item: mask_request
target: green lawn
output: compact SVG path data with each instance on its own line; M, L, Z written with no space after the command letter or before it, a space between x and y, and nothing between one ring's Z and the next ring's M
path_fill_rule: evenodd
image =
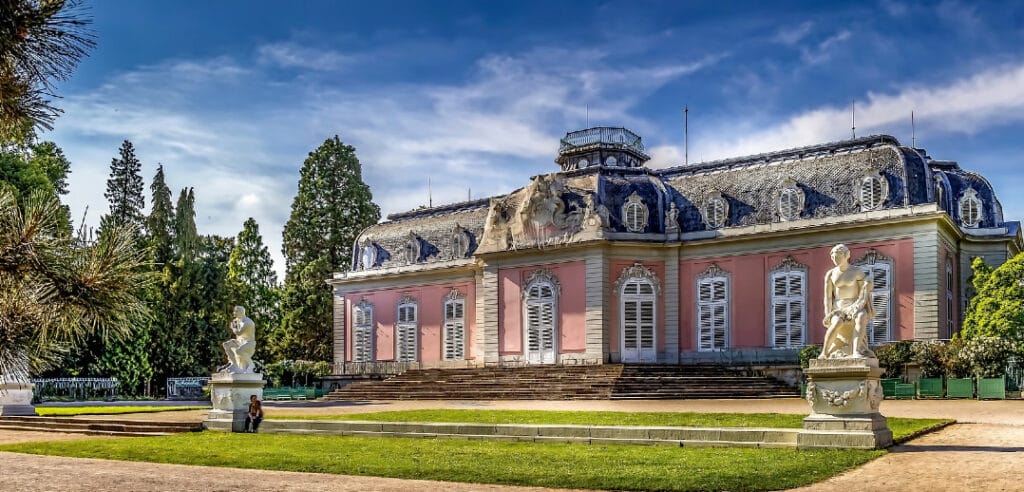
M197 410L209 409L209 407L193 406L81 406L77 407L65 406L59 407L36 407L36 412L42 416L65 416L88 415L124 414L131 413L148 413L172 411Z
M748 414L731 413L635 412L590 411L571 412L567 411L484 410L410 410L402 411L360 413L324 416L317 416L267 412L267 419L332 420L402 422L453 422L464 423L588 425L714 427L755 427L800 428L805 415L793 414L753 413ZM922 429L951 421L939 419L911 419L894 417L887 419L896 439L908 436Z
M816 482L881 456L885 451L712 448L477 441L442 439L244 434L203 432L164 437L29 443L0 446L0 451L138 461L388 477L569 488L636 490L772 490L796 487Z

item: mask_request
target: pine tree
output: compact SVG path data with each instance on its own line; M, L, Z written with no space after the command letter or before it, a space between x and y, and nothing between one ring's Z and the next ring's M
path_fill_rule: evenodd
M145 204L143 193L143 179L141 175L141 162L136 158L133 144L125 139L119 150L119 158L112 159L110 176L107 181L106 191L104 195L110 205L108 215L101 219L101 231L113 224L133 227L141 233L143 224L143 211Z
M245 307L247 314L257 324L258 338L262 338L257 345L256 359L267 361L268 349L268 341L277 338L273 336L280 324L278 281L277 276L273 268L273 262L268 249L264 244L259 231L259 226L252 217L244 222L243 229L238 235L228 262L228 272L229 286L233 303Z
M331 352L331 289L324 281L333 271L346 271L351 263L351 247L359 232L380 219L379 207L373 203L369 188L362 180L360 164L353 147L343 144L336 135L310 153L301 169L297 195L293 201L291 213L283 231L283 250L286 261L285 290L282 301L282 329L275 348L283 357L315 360L329 360Z
M171 200L171 192L166 183L163 166L159 165L150 187L152 195L152 207L149 215L146 220L146 231L155 264L159 269L171 259L173 252L173 242L175 219L174 209Z

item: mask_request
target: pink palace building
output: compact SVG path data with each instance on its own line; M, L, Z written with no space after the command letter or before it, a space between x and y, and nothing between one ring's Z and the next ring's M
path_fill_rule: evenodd
M991 184L982 176L881 135L726 160L650 170L641 138L627 129L602 127L567 133L555 159L561 170L533 177L527 185L506 195L393 214L358 237L351 271L334 275L334 359L347 372L400 363L405 368L546 364L658 363L794 364L800 347L823 340L823 275L830 268L829 249L839 242L850 246L853 262L871 271L875 312L870 341L950 338L959 328L963 309L971 295L969 263L977 256L996 266L1022 250L1020 223L1006 221Z

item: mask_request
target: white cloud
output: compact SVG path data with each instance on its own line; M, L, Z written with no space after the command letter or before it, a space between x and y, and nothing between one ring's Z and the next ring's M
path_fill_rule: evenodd
M820 64L830 60L836 48L851 37L850 31L843 29L822 41L812 47L803 47L801 50L801 60L807 64L814 65Z
M285 42L257 48L256 56L263 65L243 69L244 61L223 57L202 61L169 61L118 74L89 92L68 95L62 103L66 111L51 138L60 143L73 163L69 198L77 221L85 206L90 206L90 222L95 223L107 207L102 194L109 163L123 138L132 140L145 167L143 173L148 185L158 163L163 163L174 197L183 186L195 187L198 228L205 234L236 235L246 217L255 217L280 273L283 268L280 232L288 216L302 162L308 152L335 133L358 150L365 178L384 214L412 209L427 202L427 176L433 177L434 204L465 200L469 187L476 198L502 193L523 185L529 175L554 170L559 137L567 130L583 126L588 103L592 124L649 125L628 112L647 95L670 82L718 62L720 55L689 62L611 68L600 50L537 49L523 54L483 56L465 81L446 84L389 84L364 88L342 87L300 76L288 82L266 72L274 66L314 69L336 68L354 60L335 52L318 50Z
M775 42L786 45L795 45L805 38L810 33L814 26L814 23L810 21L805 21L798 25L781 28L777 31L773 39Z
M968 77L933 86L908 86L892 93L869 93L855 103L858 135L887 132L899 135L908 133L910 112L915 111L919 134L923 131L933 134L970 134L1008 122L1024 120L1024 62L995 67ZM720 128L707 132L714 137L691 142L691 163L695 150L708 159L733 157L844 139L850 137L851 111L848 105L819 107L792 116L784 120L755 127L749 123L738 125L736 121L723 122ZM658 149L662 155L672 155L669 149Z
M355 57L343 54L333 50L317 49L300 45L290 42L283 42L260 46L257 50L258 59L260 63L281 66L279 67L306 69L322 71L331 71L336 70L353 61Z

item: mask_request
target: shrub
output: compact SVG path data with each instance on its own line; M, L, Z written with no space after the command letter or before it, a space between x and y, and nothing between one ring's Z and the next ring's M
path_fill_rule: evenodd
M946 376L952 378L965 378L970 376L971 372L971 365L970 360L965 357L964 348L965 341L960 338L956 338L950 341L942 355L942 363Z
M945 369L943 365L943 356L947 346L939 340L915 341L912 346L912 361L919 366L925 378L933 378L940 377L945 373Z
M1008 340L996 337L978 337L965 341L963 348L963 357L969 361L971 374L977 377L986 378L1004 377L1009 360L1014 354L1016 350L1015 344Z
M879 365L885 369L883 377L888 378L896 378L904 376L905 367L912 359L913 354L912 349L912 342L908 341L895 341L879 347L876 351L876 355L879 361Z
M820 345L807 345L800 350L799 354L800 366L805 369L809 367L809 360L816 358L821 354L822 348Z

